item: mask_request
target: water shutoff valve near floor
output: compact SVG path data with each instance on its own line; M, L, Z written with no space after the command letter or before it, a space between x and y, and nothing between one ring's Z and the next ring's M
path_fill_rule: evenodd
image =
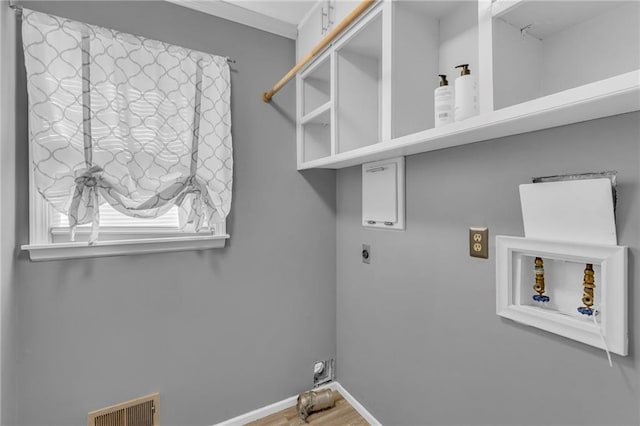
M334 379L334 358L318 361L314 364L313 384L314 388L331 381Z

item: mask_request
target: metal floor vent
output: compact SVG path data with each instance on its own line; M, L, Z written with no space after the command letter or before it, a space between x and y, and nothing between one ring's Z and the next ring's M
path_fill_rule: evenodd
M87 426L159 426L159 413L158 409L159 403L159 392L153 394L138 398L108 407L88 413Z

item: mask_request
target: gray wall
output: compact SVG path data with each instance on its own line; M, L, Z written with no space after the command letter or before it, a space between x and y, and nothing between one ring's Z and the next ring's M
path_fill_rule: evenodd
M2 4L0 8L0 63L7 63L11 66L0 66L0 337L4 340L0 342L0 379L2 384L11 383L14 370L9 368L13 363L7 342L12 341L10 336L15 333L8 320L14 313L14 306L8 301L12 300L13 264L13 255L15 248L15 187L14 183L15 169L15 144L10 142L15 141L15 67L14 67L16 51L14 40L15 36L15 20L13 12ZM7 386L0 386L0 411L8 409L3 403L10 390Z
M639 261L639 165L640 115L634 113L595 121L408 157L406 161L407 230L403 232L366 230L361 227L361 168L342 169L337 176L337 341L339 381L385 425L585 425L640 425L640 341L638 337L640 293L636 286ZM629 246L629 308L630 356L613 356L614 368L609 368L604 351L545 332L499 318L495 313L495 256L492 242L489 260L470 258L468 252L468 226L489 226L491 235L523 235L517 185L530 182L530 177L618 169L619 195L617 213L618 243ZM373 257L369 266L360 261L361 243L370 243Z
M299 393L311 386L313 361L335 355L335 172L324 171L299 174L295 169L295 87L291 83L274 98L274 105L264 104L259 97L294 64L294 41L163 2L25 2L27 7L236 59L232 74L232 110L235 166L234 197L228 228L231 238L226 249L204 251L34 263L18 250L12 266L15 271L5 302L13 307L5 319L5 365L3 425L82 425L88 411L155 391L161 393L161 420L163 425L209 425ZM19 245L28 242L26 87L21 55L19 59L17 86L17 195L6 209L12 218L17 217L16 236Z
M14 145L4 143L13 139L5 89L2 100L3 162L17 150L16 164L2 164L2 228L3 425L81 425L88 411L154 391L161 392L162 425L209 425L289 396L308 388L313 360L338 354L338 379L386 425L447 424L638 424L640 420L640 341L638 337L640 292L634 286L638 264L640 206L638 201L640 117L637 113L409 157L407 161L407 231L366 231L360 226L361 186L359 166L334 173L319 171L298 174L295 169L294 90L291 84L275 97L275 105L264 105L258 97L294 63L294 42L167 3L31 2L32 8L235 58L232 99L236 178L228 248L220 250L36 263L12 248L27 241L27 133L24 70L18 56L16 125L18 134ZM614 357L614 369L608 367L603 351L495 316L494 246L487 261L468 257L468 226L489 225L491 234L522 235L517 186L534 176L611 169L619 170L618 232L620 243L629 245L630 357ZM372 264L360 263L360 244L372 244Z

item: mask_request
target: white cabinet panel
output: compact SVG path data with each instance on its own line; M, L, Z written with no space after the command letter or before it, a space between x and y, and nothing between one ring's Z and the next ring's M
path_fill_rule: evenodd
M322 15L323 11L323 7L326 8L326 0L317 2L317 3L303 22L298 27L298 35L296 43L297 59L299 60L312 50L323 37L322 25L323 19Z
M395 164L388 164L375 167L365 167L363 177L363 220L366 222L389 222L393 223L397 221L397 172Z
M360 2L352 0L333 0L333 26L334 26L341 21L351 12L357 7Z
M297 59L299 60L312 50L324 37L328 33L361 3L357 0L320 0L298 26L298 35L296 47Z

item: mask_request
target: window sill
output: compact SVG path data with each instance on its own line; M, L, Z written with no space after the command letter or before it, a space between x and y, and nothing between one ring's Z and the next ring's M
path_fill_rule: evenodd
M229 236L227 233L220 235L191 236L122 240L106 241L99 241L95 244L90 246L85 242L69 242L53 244L45 244L23 245L20 249L29 251L30 259L36 261L56 260L82 258L114 256L192 250L199 250L224 247Z

